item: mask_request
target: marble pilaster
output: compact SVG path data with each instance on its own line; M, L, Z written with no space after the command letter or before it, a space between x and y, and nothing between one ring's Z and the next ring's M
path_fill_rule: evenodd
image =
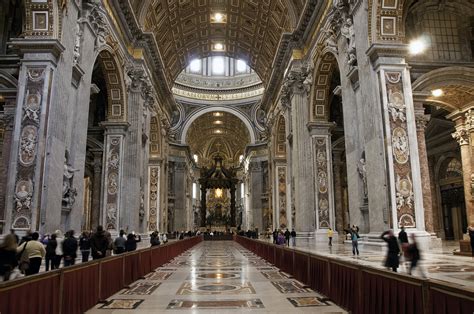
M103 150L92 151L94 159L93 169L94 171L92 196L91 209L91 226L92 230L95 230L97 226L101 224L101 193L102 189L103 167Z
M347 223L344 218L344 211L342 183L342 168L344 165L341 160L342 156L341 156L343 152L339 150L333 150L333 159L334 157L333 166L334 190L334 199L335 221L335 225L336 229L334 229L342 234L343 230Z

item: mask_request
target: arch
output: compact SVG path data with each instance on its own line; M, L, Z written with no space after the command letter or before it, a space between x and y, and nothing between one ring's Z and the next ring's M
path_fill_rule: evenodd
M10 92L15 94L17 93L18 81L16 78L6 71L0 70L0 89L3 93L8 92Z
M186 136L189 128L196 119L205 114L211 112L217 111L221 111L229 113L234 115L240 119L244 123L248 130L250 138L250 144L255 144L256 140L256 135L251 122L248 118L238 111L232 108L225 107L219 106L214 107L209 107L196 112L188 118L184 125L181 135L180 141L182 144L186 144Z
M104 74L107 88L107 96L108 100L107 113L107 121L127 121L127 105L123 74L120 66L115 54L111 53L107 47L98 52L96 59L96 63L98 62Z
M451 112L457 110L461 110L466 107L474 104L474 68L466 67L457 67L447 67L434 70L420 76L412 85L415 96L420 95L424 101L433 103ZM435 89L441 89L444 91L444 95L440 97L433 97L430 92Z
M339 71L339 68L336 57L332 52L326 52L316 63L315 71L313 75L314 79L313 84L312 99L310 111L310 120L327 121L329 117L330 95L331 91L330 90L332 76L335 70Z

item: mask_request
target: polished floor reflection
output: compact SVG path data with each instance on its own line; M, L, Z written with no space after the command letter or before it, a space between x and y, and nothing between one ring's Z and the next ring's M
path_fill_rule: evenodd
M252 311L259 313L347 313L327 299L255 255L234 242L228 241L222 242L204 242L147 275L144 279L134 283L127 289L121 291L110 298L107 303L98 305L87 313L161 313L165 312L192 313L238 313Z

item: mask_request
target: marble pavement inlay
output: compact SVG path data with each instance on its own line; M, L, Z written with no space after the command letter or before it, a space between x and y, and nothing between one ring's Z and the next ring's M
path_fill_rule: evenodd
M265 307L260 299L242 300L215 300L203 301L185 300L181 300L175 299L170 302L167 308L170 309L260 309Z

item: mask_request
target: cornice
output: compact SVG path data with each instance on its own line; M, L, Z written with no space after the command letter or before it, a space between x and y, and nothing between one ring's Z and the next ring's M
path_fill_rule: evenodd
M25 54L32 53L39 54L37 53L50 54L54 57L54 62L57 62L60 56L65 49L65 47L56 39L49 39L19 38L14 38L8 43L18 48L21 56L24 56Z

